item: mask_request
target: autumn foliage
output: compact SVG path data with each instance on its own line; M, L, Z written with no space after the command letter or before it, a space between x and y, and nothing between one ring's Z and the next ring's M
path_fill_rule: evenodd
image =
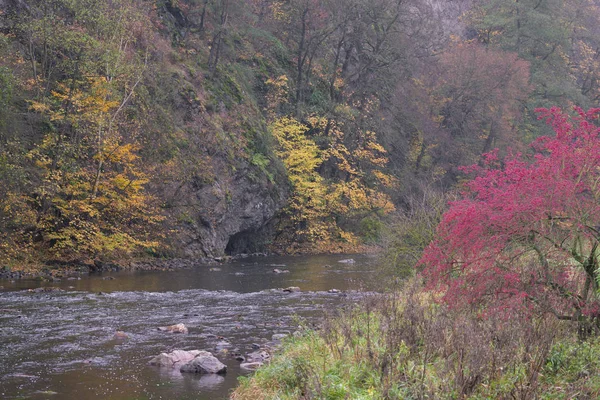
M586 317L595 318L599 312L597 299L600 231L600 130L594 123L598 118L599 109L583 110L577 108L577 116L571 117L557 108L538 110L540 119L545 119L557 134L552 137L541 137L532 143L530 153L510 155L500 161L495 151L486 155L484 165L465 168L466 172L475 174L474 178L466 183L462 199L452 203L439 225L436 238L425 251L419 264L430 288L442 292L444 301L454 305L471 305L489 311L509 311L517 309L553 314L562 319L583 321Z

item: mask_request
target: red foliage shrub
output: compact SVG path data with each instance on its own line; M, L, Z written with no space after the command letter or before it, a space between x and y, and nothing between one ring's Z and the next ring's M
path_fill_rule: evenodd
M599 128L595 125L600 109L592 109L587 112L576 108L577 116L571 117L557 108L538 110L541 119L546 119L556 132L555 137L541 137L531 144L531 153L511 155L500 161L496 152L488 153L482 166L465 167L464 171L475 174L474 178L466 183L462 199L451 203L438 228L436 237L425 251L419 263L429 288L440 291L448 304L471 304L489 311L510 311L520 309L553 314L562 319L581 320L582 316L594 317L599 314L597 296L600 231L600 145Z

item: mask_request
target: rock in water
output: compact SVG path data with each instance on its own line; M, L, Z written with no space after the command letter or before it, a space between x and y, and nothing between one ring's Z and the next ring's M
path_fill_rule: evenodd
M266 363L270 361L271 357L270 353L265 350L260 350L262 351L258 351L247 354L245 361L247 363L262 363L260 364Z
M113 335L113 339L119 340L123 340L128 339L128 335L124 332L122 331L118 331Z
M220 341L215 345L215 349L218 353L219 352L228 348L231 347L231 343L228 342L224 340Z
M183 323L179 323L179 324L163 327L159 327L158 330L173 333L181 333L186 334L188 333L188 329Z
M263 363L259 362L253 362L249 363L244 363L240 364L240 368L246 370L250 371L254 371L263 366Z
M175 350L170 353L162 353L152 359L149 363L149 365L168 367L172 368L179 367L184 364L190 362L198 356L212 356L211 352L196 350L187 351L181 350Z
M355 260L353 259L341 259L343 260L339 260L338 263L349 264L354 264L355 262Z
M273 272L277 274L283 274L291 272L288 270L282 270L280 269L277 268L273 269Z
M199 355L189 362L180 367L180 372L184 372L206 374L222 374L226 373L227 367L222 363L215 357L211 355Z

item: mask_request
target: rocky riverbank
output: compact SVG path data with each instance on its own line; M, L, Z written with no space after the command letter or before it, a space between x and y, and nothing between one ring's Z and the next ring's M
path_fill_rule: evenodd
M263 257L268 255L265 253L244 254L233 256L228 256L212 258L206 258L184 259L180 258L166 259L138 259L115 262L105 262L96 260L87 262L76 262L70 263L49 261L45 264L40 264L36 265L28 264L19 265L12 267L5 266L0 268L0 279L7 279L11 280L24 279L56 280L66 278L97 273L102 273L124 271L165 271L196 268L205 266L208 268L224 263L251 257Z

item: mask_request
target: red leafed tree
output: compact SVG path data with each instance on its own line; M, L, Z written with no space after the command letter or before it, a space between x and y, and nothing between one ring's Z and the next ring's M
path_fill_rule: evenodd
M593 109L586 112L577 108L577 116L571 117L556 108L538 110L541 118L546 119L557 134L553 137L542 137L533 142L529 155L518 154L499 161L496 152L488 153L482 166L472 166L464 169L477 175L467 183L461 200L453 202L439 225L436 238L425 251L419 264L430 288L442 292L444 300L451 304L469 304L487 311L511 311L518 309L555 314L558 318L588 323L600 316L597 292L598 287L600 252L600 129L595 125L600 109Z

